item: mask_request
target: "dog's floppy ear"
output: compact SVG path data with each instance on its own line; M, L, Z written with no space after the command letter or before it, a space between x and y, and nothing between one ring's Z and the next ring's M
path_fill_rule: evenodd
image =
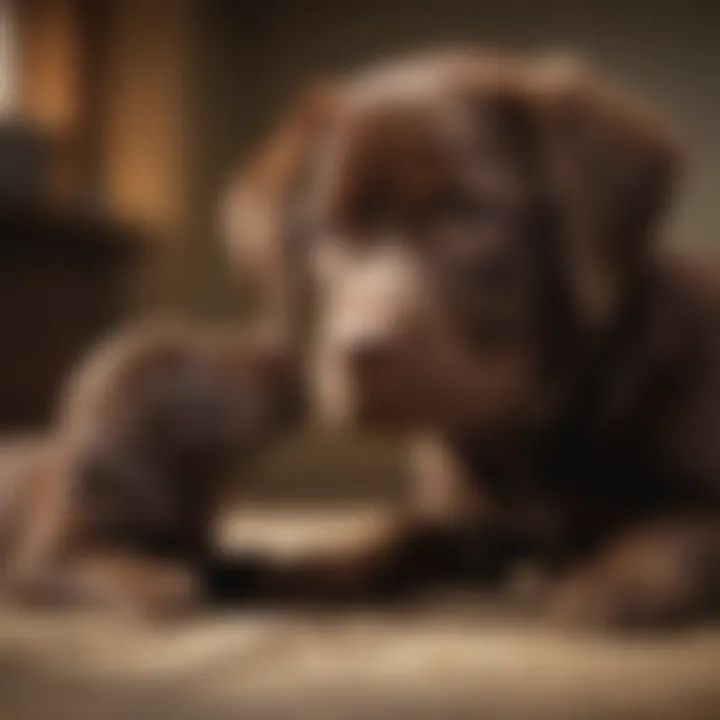
M606 85L574 59L555 58L542 61L536 66L531 83L540 111L550 186L548 190L558 209L561 250L580 320L594 327L601 327L610 319L635 271L643 266L656 235L658 223L670 199L680 165L680 152L675 138L653 115L616 89Z
M303 299L298 297L304 258L298 237L297 218L298 196L318 142L332 114L335 92L328 84L316 84L303 94L257 155L242 171L225 196L221 210L223 231L232 264L256 285L262 301L270 312L286 320L294 305Z

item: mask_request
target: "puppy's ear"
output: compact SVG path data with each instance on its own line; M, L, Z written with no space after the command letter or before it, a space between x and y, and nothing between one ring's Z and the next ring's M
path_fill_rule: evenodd
M224 235L231 260L237 269L250 277L259 290L262 301L275 316L286 317L296 303L303 299L298 298L301 268L304 263L302 243L298 237L302 229L294 226L302 222L298 217L299 194L319 140L330 119L335 103L335 91L329 85L314 85L303 94L254 159L243 170L224 198L221 213Z
M680 166L680 153L677 141L658 119L615 88L606 85L574 59L554 58L539 62L533 74L532 86L540 112L550 194L559 210L559 229L562 240L561 255L565 262L580 321L600 328L610 319L631 279L644 262L655 238L658 223L670 199Z

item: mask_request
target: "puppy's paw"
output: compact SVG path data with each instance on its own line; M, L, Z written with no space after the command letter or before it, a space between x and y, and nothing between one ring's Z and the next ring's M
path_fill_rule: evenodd
M153 578L141 592L134 597L126 597L126 608L130 613L148 618L157 621L164 621L180 619L198 613L205 603L205 593L201 580L196 574L184 569L167 568L160 571L157 577Z
M649 619L643 610L642 605L632 598L632 593L628 593L626 589L612 582L608 582L603 579L586 575L572 577L562 582L551 595L550 608L551 619L559 626L573 630L593 630L622 631L634 626L640 626ZM647 613L649 616L649 607L645 607Z
M654 632L678 629L696 618L700 611L696 594L691 583L669 567L665 569L641 564L629 567L609 563L605 565L586 569L563 580L551 595L551 617L558 624L565 627L616 632Z

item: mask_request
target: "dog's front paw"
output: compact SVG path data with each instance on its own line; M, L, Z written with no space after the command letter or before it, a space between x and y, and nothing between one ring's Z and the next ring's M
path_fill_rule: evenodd
M561 582L551 596L551 615L555 622L565 627L624 632L644 632L676 629L695 618L700 611L694 586L676 567L660 563L654 564L605 562L571 575Z

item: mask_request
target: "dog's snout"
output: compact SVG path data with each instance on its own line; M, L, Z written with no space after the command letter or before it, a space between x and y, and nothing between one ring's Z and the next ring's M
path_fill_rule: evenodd
M344 351L354 370L364 376L376 374L386 368L392 354L391 342L388 337L374 336L354 338L346 342Z
M335 420L389 416L398 397L403 396L414 372L413 356L428 333L425 325L432 322L432 304L423 292L424 267L412 250L405 246L388 242L366 248L348 261L343 270L322 288L325 293L322 313L317 326L317 363L315 392L322 411Z

